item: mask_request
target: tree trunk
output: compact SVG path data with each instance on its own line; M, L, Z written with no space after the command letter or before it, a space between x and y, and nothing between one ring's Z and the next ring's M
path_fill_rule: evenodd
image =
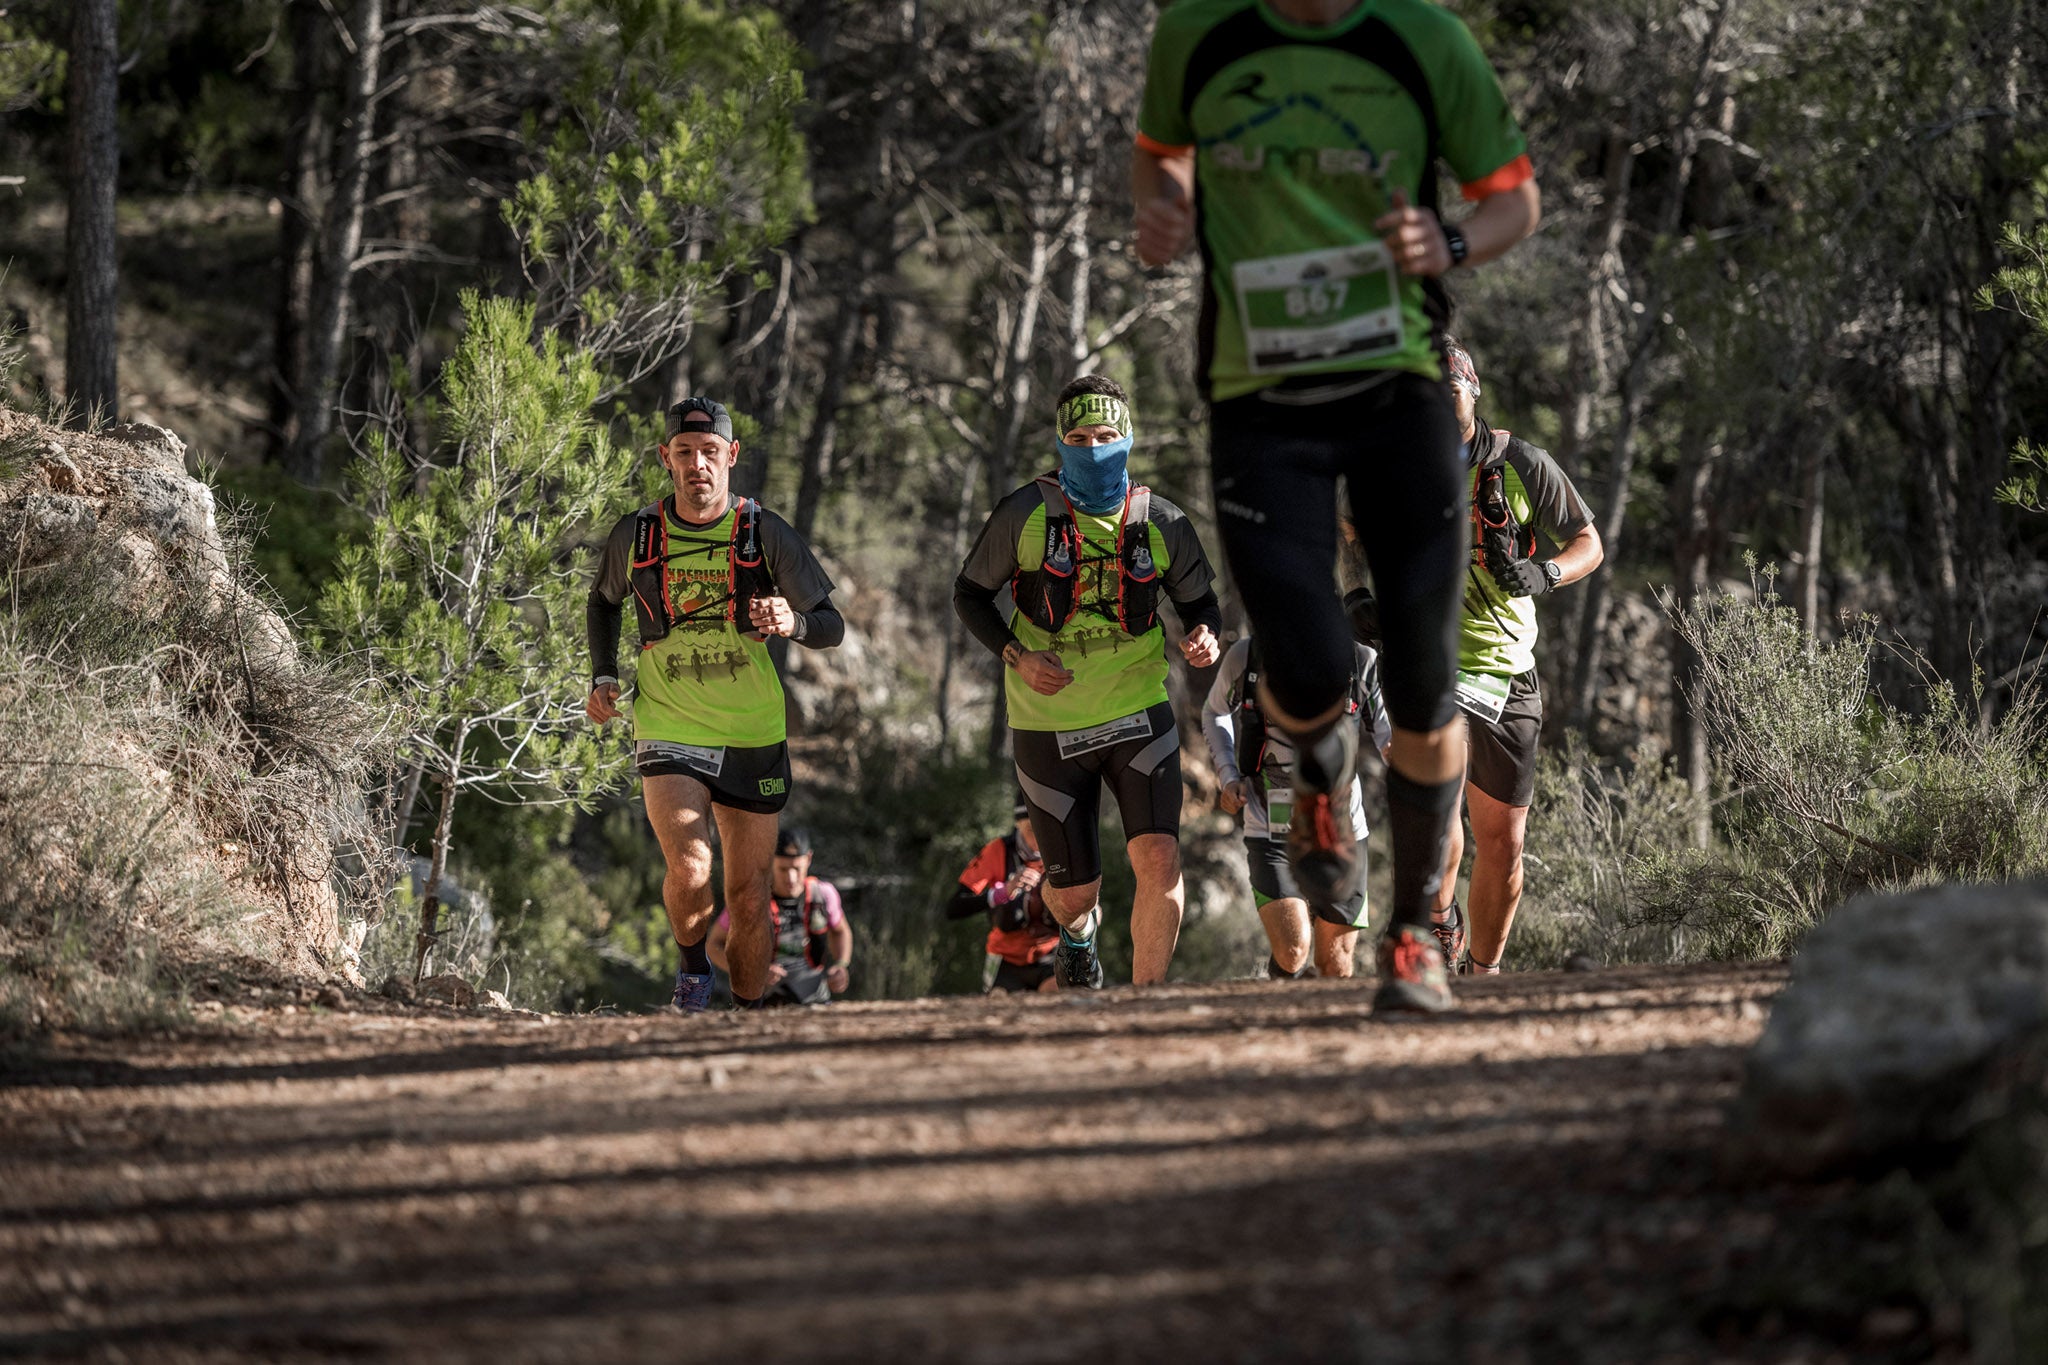
M438 936L439 889L445 872L447 856L452 833L452 820L462 767L462 752L466 736L459 735L453 751L449 768L441 777L442 788L440 808L433 840L430 867L423 889L419 930L416 937L415 982L423 977L425 960Z
M1094 175L1093 165L1083 165L1077 178L1067 171L1073 207L1069 233L1069 250L1072 260L1068 302L1069 314L1068 353L1076 373L1089 358L1088 327L1092 280L1092 246L1088 231Z
M990 503L1008 493L1014 479L1015 458L1033 398L1034 376L1031 363L1038 315L1042 306L1049 272L1052 238L1041 222L1034 223L1024 291L1014 314L1003 358L1004 402L998 438L990 444ZM995 703L985 752L992 764L999 761L1008 749L1007 709L1001 661L994 659Z
M1571 725L1583 729L1590 723L1603 660L1605 627L1609 609L1608 585L1621 551L1636 450L1636 436L1645 402L1649 368L1656 346L1657 335L1653 330L1643 338L1623 375L1622 417L1616 432L1608 469L1609 505L1599 527L1604 551L1603 564L1584 580L1586 590L1581 611L1569 711Z
M349 325L354 263L360 253L364 213L371 167L375 109L382 58L384 0L360 0L350 62L336 178L323 223L310 306L305 371L298 407L298 427L291 453L291 471L304 482L317 483L323 475L324 447L336 428L343 351Z
M943 618L947 623L944 638L941 669L937 688L936 703L940 734L939 751L943 755L949 752L951 723L950 691L964 630L952 612L949 602L943 610ZM964 463L950 541L949 567L964 562L968 547L968 529L974 522L975 494L980 463L979 456L972 456Z
M1579 327L1573 341L1576 371L1584 377L1564 420L1560 454L1567 471L1582 472L1598 397L1606 393L1612 377L1605 319L1611 283L1622 271L1620 244L1628 206L1634 142L1619 129L1609 132L1603 162L1602 209L1590 242L1592 259Z
M1678 534L1673 538L1676 606L1681 612L1696 605L1708 592L1713 548L1719 537L1713 510L1712 491L1721 448L1718 444L1703 444L1695 437L1674 490L1679 494ZM1690 833L1693 846L1705 849L1711 838L1711 818L1707 801L1711 787L1711 758L1706 727L1692 705L1701 670L1701 658L1682 633L1674 629L1674 750L1680 772L1698 801L1698 811Z
M268 459L284 460L297 433L296 406L304 382L306 325L312 290L315 225L319 220L324 163L330 134L321 98L328 26L316 0L293 0L292 9L293 79L291 97L294 109L286 144L286 179L280 195L279 279L274 311L273 355L268 414Z
M116 204L119 154L116 119L118 67L116 0L73 0L67 87L68 121L67 171L69 180L66 241L67 275L66 395L73 425L86 425L97 416L110 419L118 415Z
M1799 548L1794 557L1798 587L1798 608L1801 624L1810 638L1817 636L1820 606L1820 580L1824 526L1824 481L1827 445L1810 433L1801 431L1802 461Z
M834 337L803 453L797 501L792 524L800 536L808 542L812 534L824 484L834 456L839 412L860 332L863 311L862 282L854 282L842 296Z

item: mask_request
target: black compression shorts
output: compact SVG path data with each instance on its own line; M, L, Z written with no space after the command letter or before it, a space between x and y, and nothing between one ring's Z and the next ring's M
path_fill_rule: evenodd
M1297 404L1307 390L1273 389L1216 403L1212 407L1211 458L1219 529L1253 632L1261 641L1287 641L1287 647L1266 649L1264 683L1283 712L1305 719L1327 713L1344 697L1353 668L1353 640L1335 586L1337 478L1345 478L1352 515L1370 566L1380 617L1383 692L1393 725L1408 731L1431 732L1453 720L1458 625L1467 559L1466 482L1455 412L1447 385L1406 371L1356 380L1370 387L1332 401Z
M1182 794L1178 731L1171 704L1163 702L1123 720L1078 731L1013 731L1016 769L1050 885L1063 888L1087 884L1102 876L1098 821L1101 791L1106 783L1115 797L1127 841L1144 834L1178 835Z
M1260 908L1273 901L1285 899L1305 899L1297 886L1288 857L1285 837L1248 837L1244 839L1249 880ZM1325 907L1310 904L1309 909L1313 918L1348 928L1365 928L1368 923L1367 889L1362 878L1359 887L1351 897L1336 905ZM1359 853L1361 860L1365 858L1364 842L1360 840Z
M1049 958L1026 965L1020 965L1004 960L999 963L991 980L990 991L1002 991L1024 993L1034 993L1040 990L1044 981L1053 976L1054 964Z
M1512 677L1508 699L1498 720L1489 720L1481 716L1468 715L1468 781L1493 798L1509 806L1530 806L1534 797L1537 750L1542 721L1542 694L1535 669Z
M787 743L757 748L694 746L663 741L641 740L636 743L636 768L641 777L679 775L694 779L707 787L715 804L760 814L778 814L787 802L792 777Z

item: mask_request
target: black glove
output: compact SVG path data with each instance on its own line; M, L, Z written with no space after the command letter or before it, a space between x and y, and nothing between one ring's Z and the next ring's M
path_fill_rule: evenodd
M1543 595L1551 589L1552 582L1539 561L1532 559L1517 559L1505 566L1505 572L1495 574L1496 581L1508 597L1531 597Z

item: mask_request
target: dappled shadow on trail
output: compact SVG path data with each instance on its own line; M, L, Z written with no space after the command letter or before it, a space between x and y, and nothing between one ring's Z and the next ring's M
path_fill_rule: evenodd
M562 1021L541 1041L516 1024L481 1026L452 1046L409 1033L378 1058L338 1019L277 1031L245 1062L230 1043L71 1059L98 1083L40 1084L0 1095L0 1137L21 1176L0 1189L0 1352L394 1357L1105 1360L1639 1359L1704 1353L1698 1298L1771 1237L1782 1212L1721 1186L1714 1174L1722 1111L1779 972L1737 971L1536 979L1473 990L1455 1019L1366 1025L1363 983L1193 988L1080 1004L942 1002L702 1027L681 1019ZM124 1086L110 1060L150 1075Z

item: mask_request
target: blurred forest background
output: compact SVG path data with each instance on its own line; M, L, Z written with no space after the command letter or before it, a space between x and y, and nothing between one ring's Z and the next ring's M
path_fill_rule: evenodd
M428 861L446 809L450 920L435 959L537 1005L645 1004L674 963L659 905L660 860L624 776L622 739L582 731L581 592L595 539L654 486L654 414L678 395L709 392L742 415L741 490L756 491L820 548L853 631L841 651L787 660L800 788L787 819L809 827L860 928L857 996L973 988L980 930L937 918L952 877L1009 819L997 666L954 625L949 585L993 499L1051 462L1049 396L1075 371L1103 368L1133 387L1140 411L1137 469L1209 529L1202 408L1193 384L1194 262L1147 274L1129 250L1128 160L1153 0L567 0L521 7L446 0L38 0L0 8L0 296L15 352L6 401L74 423L145 419L179 431L246 525L254 562L312 641L384 686L400 735L370 798L392 839ZM1772 0L1458 0L1522 115L1545 196L1542 230L1503 262L1456 278L1457 330L1481 365L1484 417L1552 450L1597 511L1609 558L1593 580L1542 602L1549 733L1518 962L1783 952L1839 896L1872 884L2048 871L2040 662L2048 642L2048 533L2035 437L2048 428L2048 7L2022 0L1917 6ZM1186 736L1191 921L1180 974L1247 971L1259 935L1192 719L1208 678L1174 668ZM501 596L554 627L463 647L431 561L471 543L494 506L527 518ZM471 433L511 413L538 434L518 487L463 474ZM411 965L411 898L404 884L364 947L367 964ZM526 731L474 727L498 686Z

